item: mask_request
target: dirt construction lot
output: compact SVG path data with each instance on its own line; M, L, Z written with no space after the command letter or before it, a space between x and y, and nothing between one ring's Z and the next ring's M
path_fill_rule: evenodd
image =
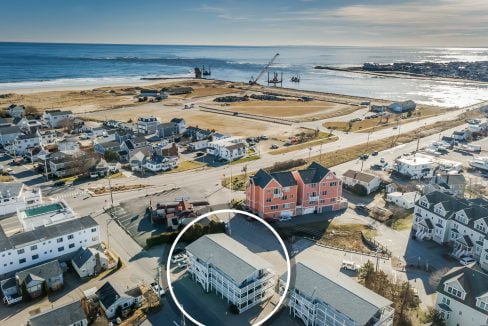
M272 138L283 140L298 133L298 128L277 124L249 119L230 116L200 111L196 108L192 109L182 109L181 106L167 106L162 103L148 103L130 107L120 108L107 111L93 112L81 115L84 117L101 121L108 119L113 119L123 121L127 121L131 118L135 122L138 116L151 115L158 117L163 122L168 122L172 117L177 117L185 119L187 125L203 128L214 129L219 132L231 135L247 137L253 137L265 134Z

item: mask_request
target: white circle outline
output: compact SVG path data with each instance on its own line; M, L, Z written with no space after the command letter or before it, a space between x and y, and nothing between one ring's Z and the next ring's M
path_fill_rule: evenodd
M206 326L206 325L198 321L185 311L177 299L172 287L171 280L171 271L170 269L171 259L174 249L184 233L195 223L209 216L224 213L229 213L242 214L254 218L266 226L278 240L284 252L287 266L287 277L284 292L275 308L263 319L252 326L259 326L261 325L274 315L283 303L287 295L289 289L291 278L291 262L285 245L282 239L274 228L273 228L262 218L251 213L244 211L233 209L222 209L203 214L192 221L186 226L183 229L177 236L175 240L172 244L170 250L166 264L166 274L169 292L177 307L184 315L187 318L195 324L199 326Z

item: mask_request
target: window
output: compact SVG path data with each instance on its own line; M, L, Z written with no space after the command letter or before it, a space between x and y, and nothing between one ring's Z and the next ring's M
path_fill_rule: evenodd
M96 232L96 228L92 228L91 231L92 232Z
M278 205L273 205L269 208L271 208L271 210L277 210L278 209Z
M312 183L311 186L313 188L314 188L318 185L316 183Z
M70 245L69 243L69 248L74 248L75 246L74 242L73 244L72 242Z
M267 198L266 201L268 203L269 203L273 200L271 198Z
M64 247L62 246L58 248L58 252L60 252L64 251Z
M34 245L30 247L30 249L31 251L36 250L37 250L37 245Z
M57 239L57 243L59 243L63 242L63 238L62 237Z
M337 186L337 182L332 182L331 181L330 186Z
M274 195L278 195L282 192L281 191L279 188L275 188L273 191Z
M40 255L36 254L32 256L32 260L35 260L39 258L39 256Z
M486 311L488 311L488 302L484 301L479 299L478 307Z
M450 303L450 299L446 298L448 297L443 296L441 301L442 303L448 305L449 307Z
M290 203L285 203L284 205L283 203L283 208L288 209L286 208L290 208Z
M26 260L27 259L23 258L19 260L19 264L22 264L26 262Z
M17 254L22 254L26 251L23 249L19 249L18 251L17 249Z
M324 196L327 195L327 191L322 191L322 195Z
M71 234L72 235L68 235L68 240L70 240L74 238L75 237Z

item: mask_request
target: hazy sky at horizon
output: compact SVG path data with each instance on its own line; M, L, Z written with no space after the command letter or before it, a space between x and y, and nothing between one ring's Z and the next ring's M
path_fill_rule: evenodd
M88 0L80 1L58 0L25 0L21 1L3 1L1 5L3 14L0 23L0 41L111 43L170 44L266 45L350 45L373 46L429 46L488 47L488 0L260 0L227 0L209 1L187 0L179 1L135 0Z

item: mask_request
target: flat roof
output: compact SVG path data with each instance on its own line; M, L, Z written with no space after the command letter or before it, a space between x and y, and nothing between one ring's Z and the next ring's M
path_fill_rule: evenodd
M27 217L31 217L35 216L42 215L54 212L58 212L64 210L65 208L62 204L58 203L52 203L54 204L50 204L37 207L25 210L25 214Z

